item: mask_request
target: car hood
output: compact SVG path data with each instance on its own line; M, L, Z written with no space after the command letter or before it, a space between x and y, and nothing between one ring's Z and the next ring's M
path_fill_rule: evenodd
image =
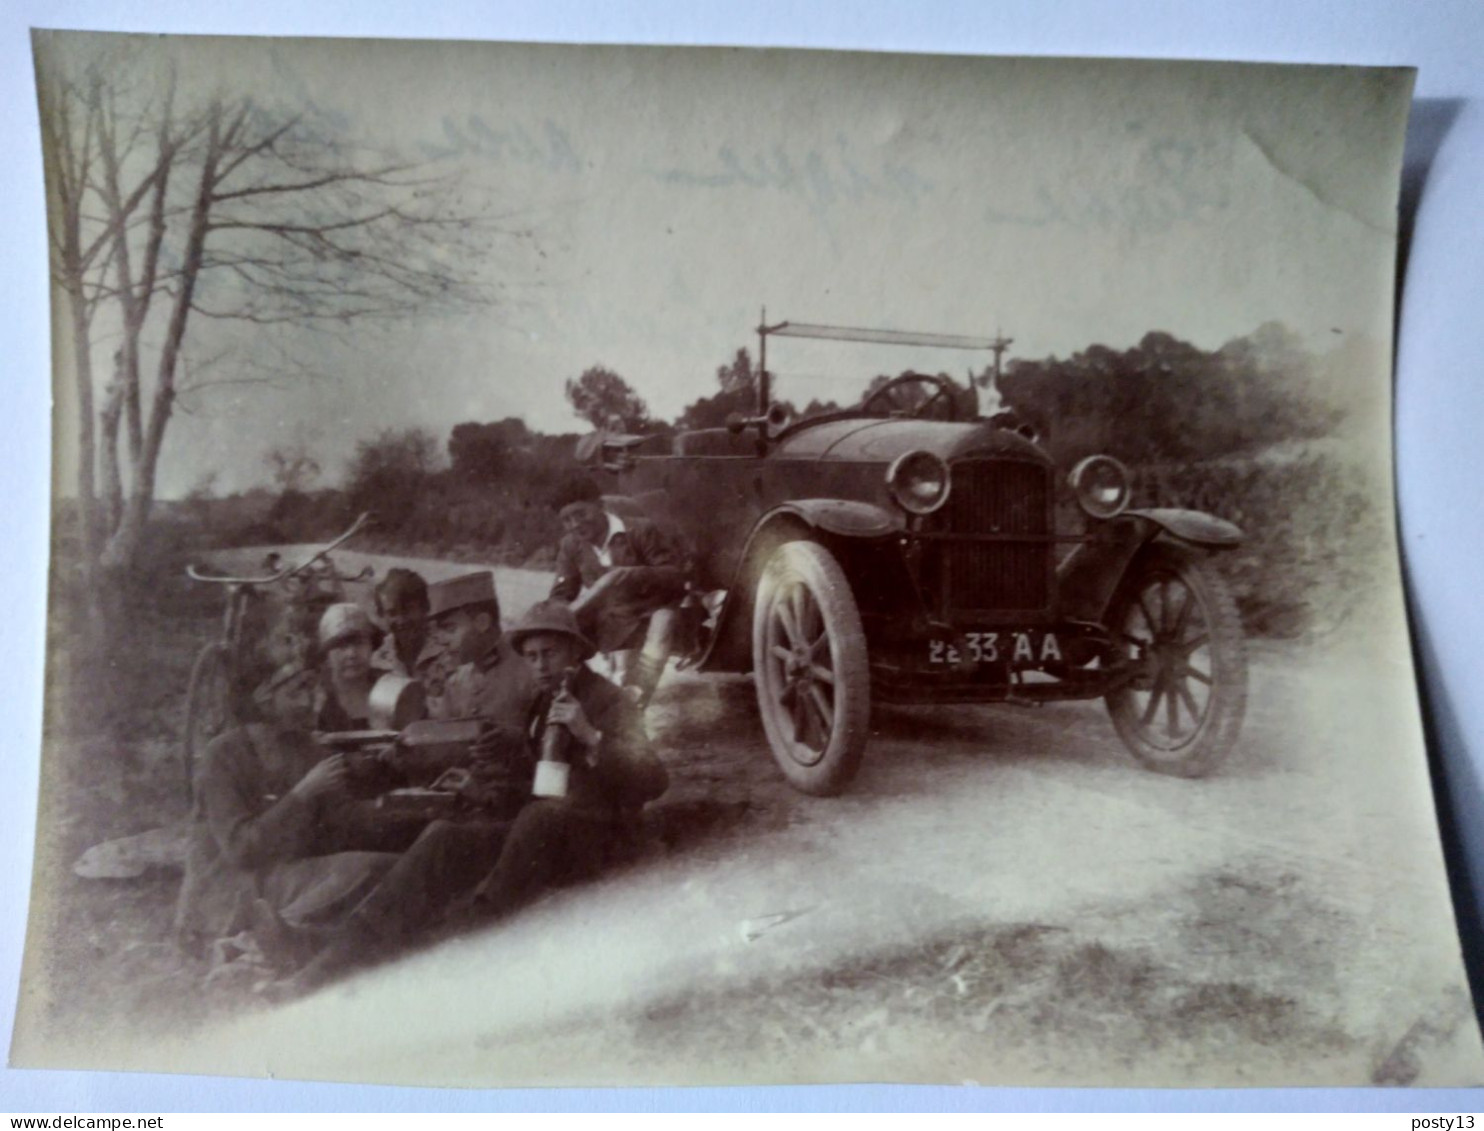
M970 456L1023 458L1049 464L1047 453L1019 434L986 422L956 423L889 418L855 418L804 422L781 437L772 447L773 457L833 461L888 463L908 451L925 450L948 461Z

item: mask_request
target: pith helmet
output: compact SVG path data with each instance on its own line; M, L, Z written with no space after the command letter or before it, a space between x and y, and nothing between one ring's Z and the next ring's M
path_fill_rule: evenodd
M367 614L359 605L349 602L331 604L321 617L318 628L318 639L320 650L325 651L352 637L361 636L368 640L374 647L379 646L383 632L373 624Z
M567 603L556 600L547 600L535 604L522 619L519 625L508 634L512 647L519 651L529 637L542 634L557 634L569 637L579 644L583 659L587 659L596 653L596 647L579 629L575 614Z
M429 607L429 617L435 618L460 608L482 604L493 604L498 606L493 573L487 570L467 574L434 583L428 587Z

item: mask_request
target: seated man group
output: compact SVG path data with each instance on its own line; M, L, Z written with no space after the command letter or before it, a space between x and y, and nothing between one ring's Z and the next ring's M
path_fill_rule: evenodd
M585 666L596 649L565 601L541 601L507 634L502 631L492 572L482 571L426 586L415 575L382 582L377 608L388 621L398 670L434 670L428 655L436 654L441 687L428 706L436 719L479 719L479 737L468 750L467 779L490 788L465 792L481 802L453 819L433 821L397 845L351 818L346 756L316 745L310 727L352 731L369 725L369 692L381 631L355 604L333 605L322 617L319 640L324 669L317 702L314 672L284 671L267 684L258 697L267 719L226 733L210 744L197 775L196 828L177 915L182 936L204 941L250 927L287 976L270 988L276 996L291 997L415 939L454 909L488 917L517 907L554 883L591 873L602 865L644 804L665 792L667 777L632 698ZM427 616L394 617L410 598Z

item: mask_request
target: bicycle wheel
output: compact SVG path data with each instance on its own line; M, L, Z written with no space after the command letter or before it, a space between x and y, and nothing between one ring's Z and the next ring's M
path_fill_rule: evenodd
M188 693L183 748L183 766L187 795L194 804L195 798L195 774L206 747L214 738L225 731L233 722L230 675L227 648L219 642L205 645L198 655L191 674Z

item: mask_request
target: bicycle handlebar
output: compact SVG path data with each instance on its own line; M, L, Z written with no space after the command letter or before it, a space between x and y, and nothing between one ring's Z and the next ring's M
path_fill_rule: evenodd
M194 564L187 564L186 574L194 580L222 584L260 585L271 585L302 573L347 541L373 520L373 512L362 513L346 531L297 566L283 568L270 575L258 577L239 577L204 574L200 573ZM344 575L332 571L332 578L341 581L367 581L374 573L374 568L368 565L355 575Z

